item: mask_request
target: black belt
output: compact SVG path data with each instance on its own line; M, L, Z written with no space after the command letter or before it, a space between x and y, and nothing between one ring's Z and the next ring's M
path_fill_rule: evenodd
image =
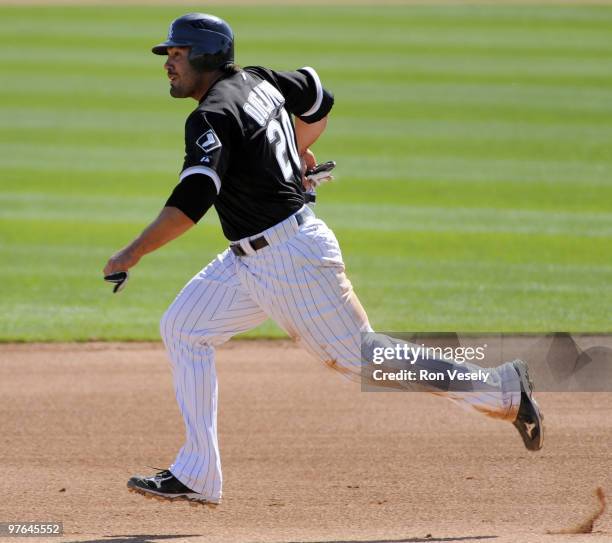
M254 239L245 241L255 252L269 245L268 241L267 241L263 235ZM247 256L248 253L244 251L244 250L240 244L236 242L236 243L230 244L230 250L237 256ZM298 226L300 226L305 222L306 218L309 214L310 213L306 210L292 216L296 219Z

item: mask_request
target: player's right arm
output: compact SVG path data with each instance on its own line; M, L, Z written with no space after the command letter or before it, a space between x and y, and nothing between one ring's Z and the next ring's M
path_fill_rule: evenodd
M116 253L109 259L103 271L105 276L120 271L126 271L136 265L143 256L155 250L183 234L194 225L193 221L178 208L166 206L162 209L156 219L149 224L142 233L127 246Z
M133 241L110 258L104 269L105 275L128 270L137 264L143 256L161 247L184 233L200 220L213 204L221 187L221 179L227 167L228 159L229 140L223 119L209 120L204 112L196 111L187 120L185 130L185 159L178 183L157 218ZM221 137L226 141L224 148Z

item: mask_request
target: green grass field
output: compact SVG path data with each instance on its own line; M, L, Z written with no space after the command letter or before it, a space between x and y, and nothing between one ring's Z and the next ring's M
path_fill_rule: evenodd
M327 134L314 148L321 160L337 159L337 182L320 190L317 212L334 229L342 245L348 272L375 328L383 330L541 331L612 332L612 7L321 7L305 9L276 7L215 8L214 12L230 21L237 35L237 59L242 65L261 64L281 70L313 65L337 98ZM170 19L191 10L183 6L166 8L0 8L0 340L157 339L159 317L184 283L226 245L214 214L179 240L141 261L124 293L112 296L100 273L108 257L141 230L156 215L175 183L182 161L184 119L196 102L170 99L161 58L150 54L150 46L164 38ZM271 322L252 332L251 336L281 336Z

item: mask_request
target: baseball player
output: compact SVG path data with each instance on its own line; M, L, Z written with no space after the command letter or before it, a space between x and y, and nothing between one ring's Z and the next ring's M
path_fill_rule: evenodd
M373 332L365 312L347 278L340 249L332 231L305 204L305 188L313 188L320 180L303 178L304 167L313 168L317 162L309 148L324 131L334 99L313 68L306 67L284 73L258 66L241 68L234 64L234 35L228 23L211 15L191 13L172 21L167 40L151 49L155 54L168 56L164 66L170 82L170 94L176 98L193 98L198 104L185 123L185 158L177 184L157 218L136 239L109 259L103 273L122 287L129 271L144 256L186 232L214 205L230 246L189 281L161 319L161 334L170 359L177 402L186 426L186 440L169 469L150 476L131 477L128 490L161 499L184 499L208 505L219 504L222 494L222 475L217 434L217 381L214 358L217 346L271 318L318 359L348 376L360 376L362 333ZM424 388L469 406L480 412L514 423L529 450L538 450L543 444L542 416L533 398L526 366L519 361L493 368L494 380L486 391L468 394L450 389L448 383ZM465 365L455 365L458 371L465 371Z

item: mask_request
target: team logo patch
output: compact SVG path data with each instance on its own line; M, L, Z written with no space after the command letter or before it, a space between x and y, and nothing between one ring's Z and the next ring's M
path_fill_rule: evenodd
M216 149L220 148L222 145L219 139L214 131L210 129L200 136L196 141L196 145L202 149L207 154Z

